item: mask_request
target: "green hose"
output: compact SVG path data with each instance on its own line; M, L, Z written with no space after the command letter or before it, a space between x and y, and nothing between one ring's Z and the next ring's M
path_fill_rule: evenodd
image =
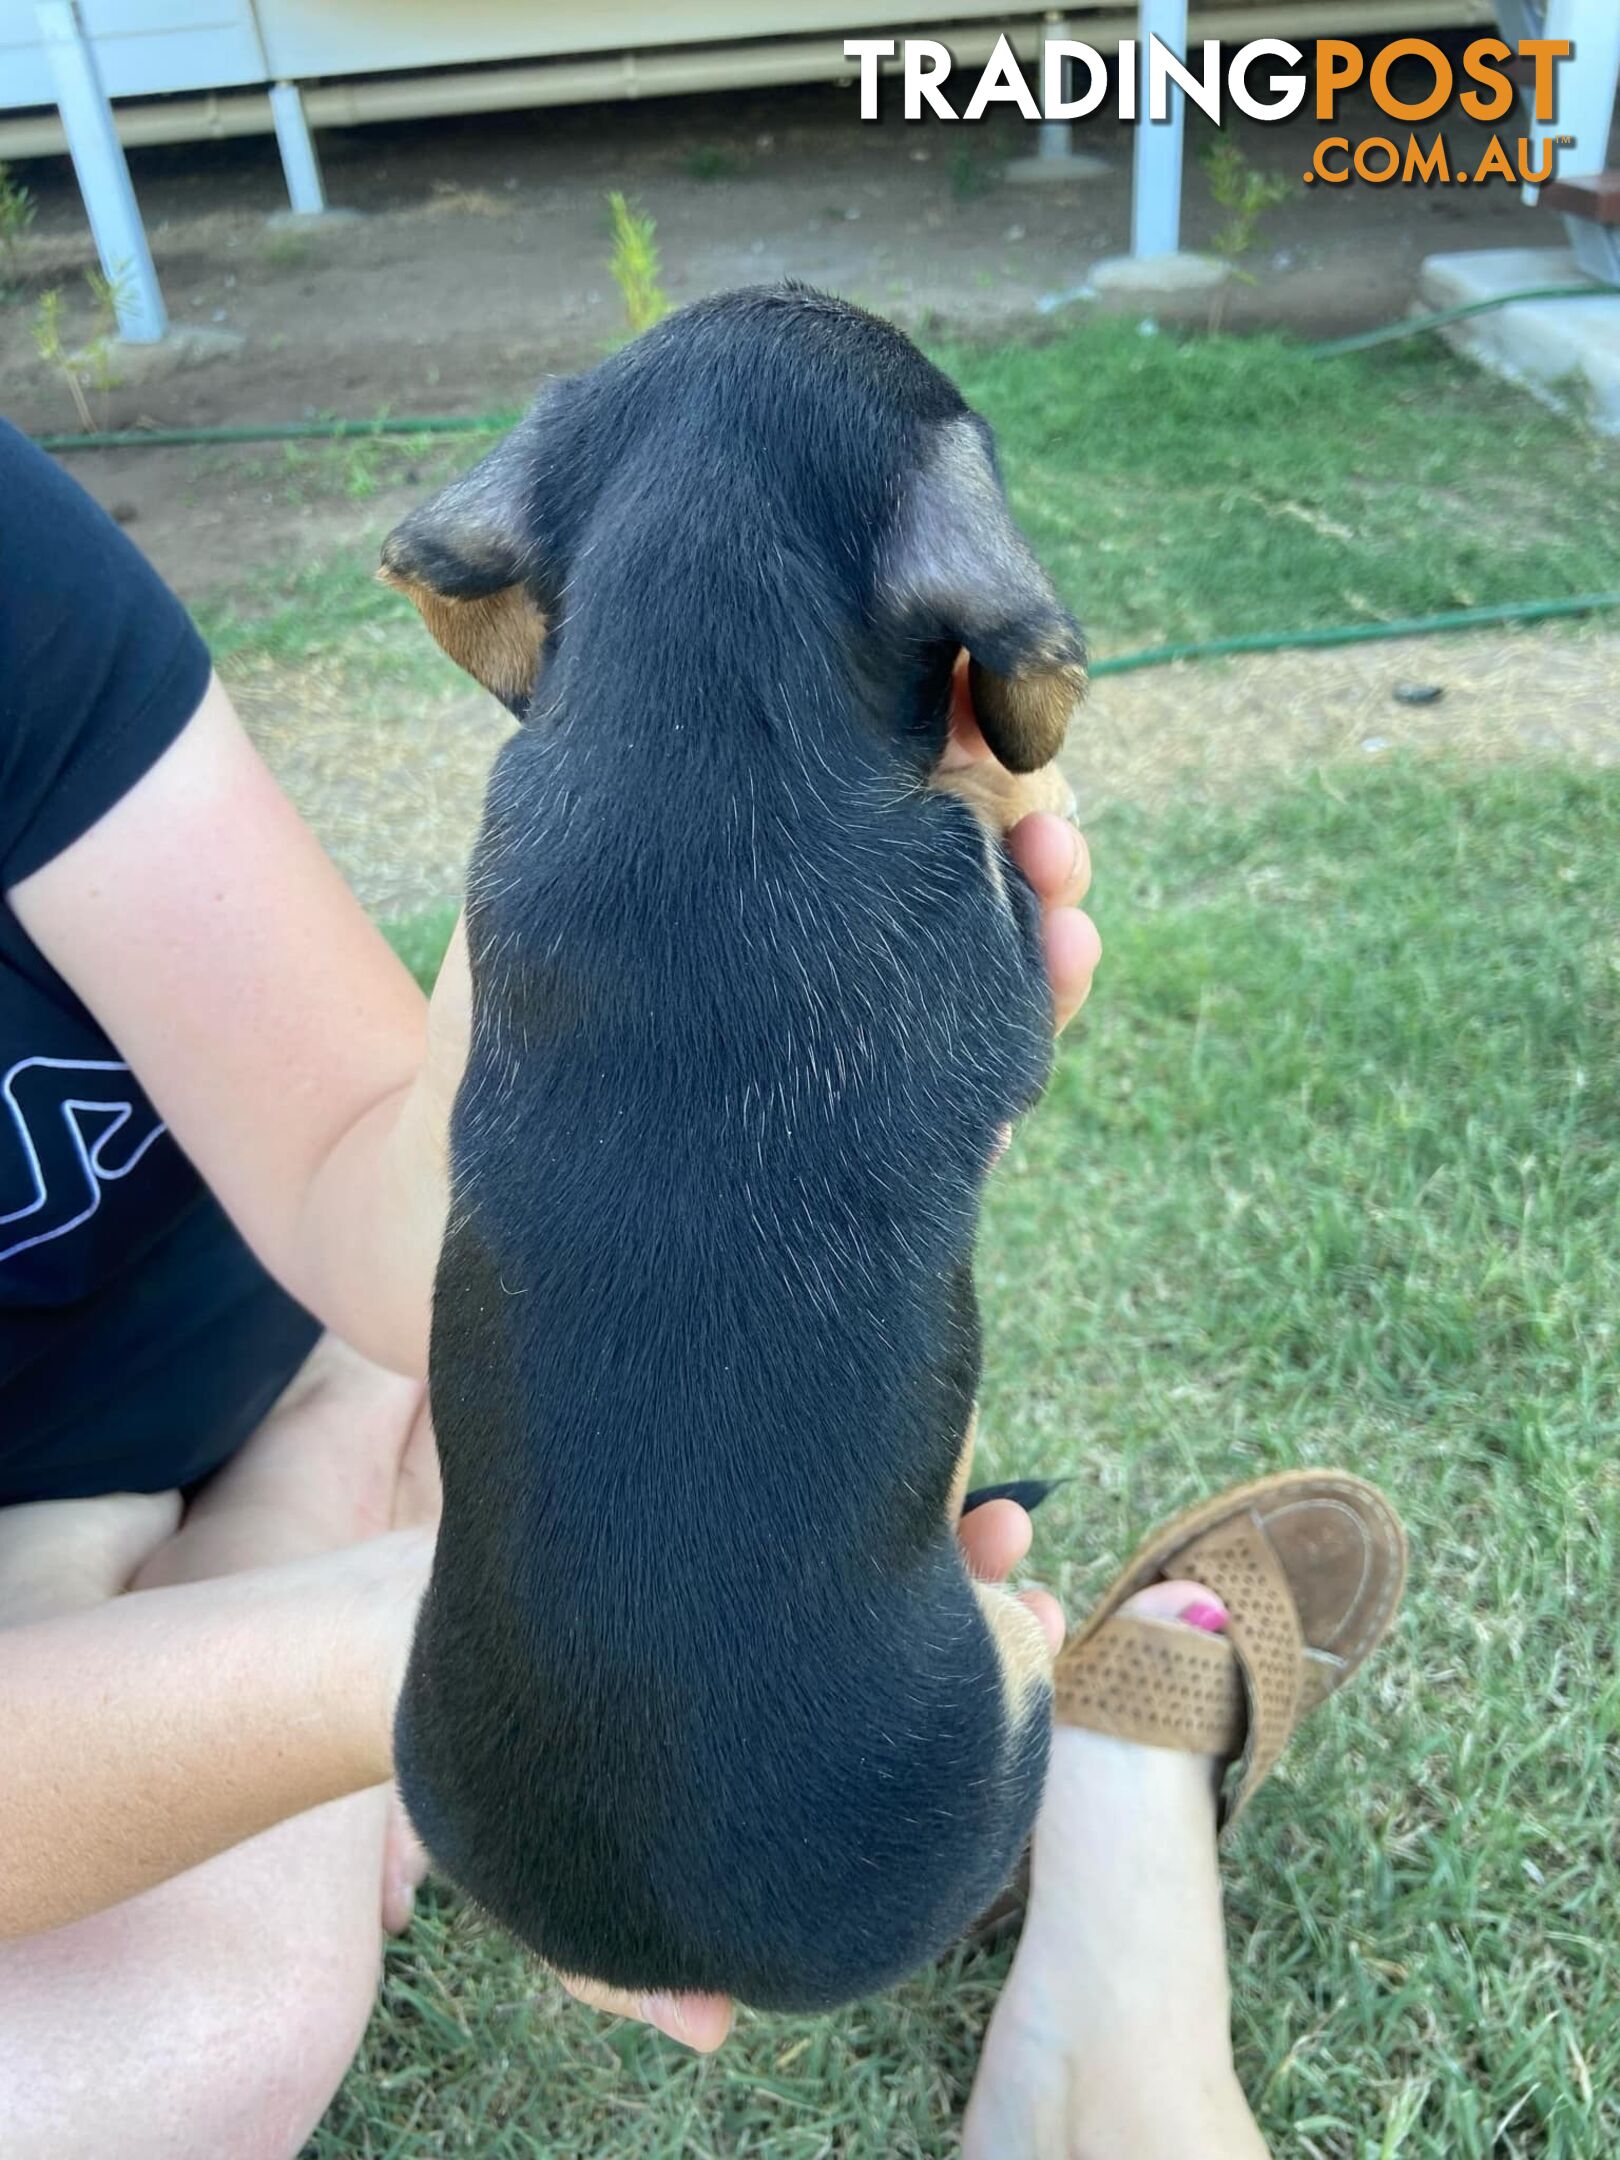
M305 440L341 440L410 435L476 433L512 427L521 416L516 410L480 414L377 418L369 420L322 419L241 426L145 428L100 432L54 433L32 437L38 446L52 453L149 447L183 447ZM1458 321L1521 301L1620 297L1620 285L1539 286L1460 305L1436 313L1410 317L1374 330L1301 348L1307 357L1326 358L1355 353L1418 336Z
M1591 284L1579 286L1548 286L1529 288L1459 305L1429 314L1414 316L1372 330L1302 348L1311 358L1328 358L1357 353L1441 329L1450 324L1515 303L1542 300L1575 300L1620 297L1620 286Z
M132 429L106 432L44 434L31 439L48 452L156 447L183 447L281 441L362 439L388 436L482 432L513 427L522 414L514 410L467 416L381 417L370 420L327 419L239 426Z
M1449 633L1507 623L1544 621L1620 609L1620 590L1553 599L1510 602L1438 613L1431 616L1276 632L1270 631L1241 634L1194 643L1160 645L1097 660L1088 671L1095 678L1171 664L1240 654L1329 647Z
M1240 634L1204 641L1156 646L1097 660L1089 672L1098 678L1181 662L1294 649L1320 649L1369 642L1452 633L1501 624L1555 620L1620 609L1620 592L1601 592L1553 599L1510 602L1380 622ZM345 440L400 436L490 432L512 426L521 415L511 410L479 414L376 418L369 420L328 419L240 426L141 429L34 437L40 447L52 452L150 447L183 447L305 440ZM1303 348L1311 358L1335 357L1410 338L1517 301L1620 296L1620 287L1536 287L1391 324L1376 330Z
M31 438L40 447L52 453L148 447L183 447L305 440L342 440L425 434L477 433L512 427L521 415L514 410L480 414L377 418L369 420L324 419L239 426L125 429L116 431L45 434ZM1326 358L1361 352L1440 329L1455 322L1522 301L1620 297L1620 286L1586 285L1531 287L1388 324L1377 329L1301 348L1308 358Z

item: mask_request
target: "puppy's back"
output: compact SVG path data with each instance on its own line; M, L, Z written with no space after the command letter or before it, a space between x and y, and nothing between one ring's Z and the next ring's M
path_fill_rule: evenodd
M482 1006L455 1127L456 1200L435 1309L435 1409L447 1483L445 1527L402 1724L401 1777L431 1850L557 1967L637 1987L720 1989L761 2005L817 2007L884 1985L934 1951L1007 1879L1033 1809L1045 1748L1040 1711L1010 1724L999 1658L946 1526L947 1496L971 1413L979 1360L969 1261L980 1186L996 1133L1038 1087L1048 1047L1032 901L1000 895L984 873L982 834L961 805L854 776L810 803L789 769L753 766L751 848L716 845L722 807L685 799L668 769L657 824L604 841L584 758L556 738L518 736L503 754L473 888L472 938L526 955ZM445 1596L438 1585L513 1585L515 1595ZM524 877L503 857L521 834Z

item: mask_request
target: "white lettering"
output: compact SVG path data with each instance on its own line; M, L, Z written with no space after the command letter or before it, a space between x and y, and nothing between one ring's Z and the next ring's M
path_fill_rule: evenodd
M1148 66L1148 113L1151 121L1163 123L1169 116L1169 87L1171 83L1182 90L1209 118L1219 124L1221 115L1220 42L1215 39L1203 40L1203 76L1197 77L1156 34L1149 41Z
M932 40L906 40L904 46L904 117L908 122L921 119L922 104L925 99L936 116L945 120L955 120L957 116L944 96L941 87L952 71L952 57L944 45ZM931 71L925 73L925 65L932 61Z
M843 48L844 58L860 60L861 120L870 121L878 119L879 70L877 63L881 58L893 58L896 42L892 39L845 39Z
M1108 74L1106 63L1096 49L1086 44L1062 39L1047 39L1043 54L1043 97L1044 117L1049 121L1070 121L1085 118L1099 108L1107 94ZM1087 86L1079 96L1069 99L1064 96L1065 61L1071 62L1087 76Z
M1135 121L1137 117L1137 40L1127 39L1121 41L1118 48L1119 85L1119 117L1126 121Z
M1253 61L1262 57L1278 58L1294 68L1300 68L1303 56L1300 48L1280 39L1263 38L1246 43L1235 55L1229 69L1228 88L1232 100L1245 115L1259 121L1282 120L1297 112L1305 97L1307 85L1304 74L1272 75L1269 86L1273 93L1269 99L1251 92L1247 85L1248 71Z
M965 121L972 122L981 118L990 103L1013 102L1026 120L1037 121L1041 118L1040 106L1025 80L1017 58L1006 35L999 35L996 45L963 116Z

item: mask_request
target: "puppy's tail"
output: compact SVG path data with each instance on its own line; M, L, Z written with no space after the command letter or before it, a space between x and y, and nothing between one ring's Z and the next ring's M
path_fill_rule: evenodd
M1006 1499L1033 1513L1052 1492L1073 1481L1071 1477L1065 1476L1053 1479L1033 1479L1017 1480L975 1489L966 1494L962 1510L964 1515L993 1500Z

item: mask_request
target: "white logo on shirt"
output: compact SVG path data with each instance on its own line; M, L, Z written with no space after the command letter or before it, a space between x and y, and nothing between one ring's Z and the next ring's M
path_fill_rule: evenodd
M99 1210L104 1186L127 1175L167 1129L147 1104L133 1100L130 1069L123 1061L87 1061L37 1056L18 1060L0 1079L0 1104L11 1117L34 1194L22 1207L0 1215L0 1263L79 1228ZM99 1121L99 1130L87 1133L86 1120ZM122 1152L112 1146L123 1136ZM0 1117L0 1140L6 1127Z

